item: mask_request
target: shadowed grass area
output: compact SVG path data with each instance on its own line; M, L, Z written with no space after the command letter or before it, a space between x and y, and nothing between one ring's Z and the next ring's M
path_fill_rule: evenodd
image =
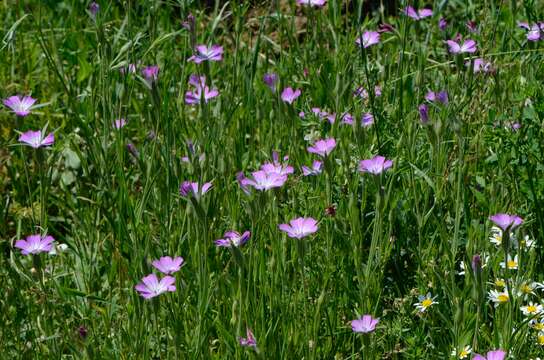
M6 99L18 95L37 99L23 116L13 97L0 110L0 290L0 347L4 358L287 359L470 359L493 350L504 350L508 359L535 359L544 347L543 289L544 169L543 12L543 1L459 1L410 4L328 0L324 6L310 6L291 1L136 1L91 3L73 0L69 1L0 1L0 97ZM184 258L170 272L153 262L165 256ZM503 213L519 217L492 216Z

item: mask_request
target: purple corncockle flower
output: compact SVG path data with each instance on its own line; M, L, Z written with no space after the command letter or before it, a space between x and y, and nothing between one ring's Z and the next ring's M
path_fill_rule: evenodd
M313 109L312 107L312 112L321 120L327 119L330 122L328 123L334 124L336 116L336 114L334 113L328 113L328 112L316 107L314 107Z
M371 126L374 122L374 118L372 114L370 113L363 113L361 121L362 121L362 125L363 127L367 127Z
M367 127L371 126L374 122L373 114L369 113L364 113L361 119L361 123L362 127ZM343 124L352 125L353 123L353 117L350 113L345 113L342 118L342 122Z
M490 351L487 353L485 357L481 355L477 354L474 354L473 360L504 360L506 356L506 352L500 349L492 351Z
M134 73L135 73L137 69L137 65L133 63L131 63L124 67L121 67L119 70L121 74Z
M379 322L379 318L374 318L370 315L364 315L357 319L351 321L352 330L353 332L362 333L369 333L374 331L376 326Z
M26 240L17 240L14 247L21 249L23 255L35 254L39 254L41 252L50 252L53 248L54 239L51 235L42 236L38 234L26 236Z
M210 89L206 84L206 76L199 76L192 74L189 79L189 84L194 87L194 91L187 91L185 95L185 103L191 105L199 104L203 97L204 103L208 103L209 100L218 96L219 92L216 88Z
M197 198L207 193L213 186L211 182L207 182L203 184L201 188L198 182L184 181L180 186L179 191L181 196L185 197L194 196Z
M443 31L447 26L448 24L446 19L442 17L439 20L438 25L439 29Z
M286 232L289 237L294 238L301 239L316 232L318 230L317 221L312 218L305 218L302 217L291 220L288 224L280 224L279 227L280 230Z
M359 165L359 171L364 172L370 173L376 175L378 175L392 167L393 163L393 160L388 160L382 156L378 155L370 159L362 160Z
M428 107L426 104L422 104L418 107L421 123L423 124L427 124L429 120L428 113Z
M42 147L51 146L54 142L54 136L53 132L49 133L46 137L43 136L42 130L33 131L31 130L21 134L18 141L34 148L38 148Z
M302 5L319 7L323 7L326 3L326 0L297 0L297 4Z
M205 45L196 45L196 54L191 57L187 60L199 64L205 61L222 61L223 47L219 45L212 45L210 48Z
M411 6L407 6L404 10L404 13L409 17L415 20L420 20L424 18L429 17L433 15L433 11L431 9L425 8L418 10L417 10Z
M251 192L248 186L249 186L249 179L245 177L244 173L241 171L236 174L236 178L239 185L242 190L247 195L249 195Z
M275 92L276 90L276 86L279 80L279 76L275 73L266 73L265 75L264 73L263 79L264 83L270 88L272 92Z
M279 163L268 163L270 162L263 164L260 169L261 170L268 174L272 174L272 173L280 175L288 175L293 173L295 169L291 166Z
M143 76L146 80L148 83L152 83L158 80L159 67L156 65L152 65L150 66L143 67L141 71Z
M328 139L317 140L314 144L314 145L307 148L308 152L313 153L314 153L323 157L325 157L329 155L336 146L336 142L334 138L326 138Z
M169 256L163 256L159 260L155 260L151 263L155 268L164 274L169 275L179 271L185 260L181 257L177 257L173 258Z
M247 328L246 331L246 338L240 337L238 338L240 345L246 347L250 347L257 348L257 343L253 333L252 333L251 329Z
M490 216L489 219L504 231L506 231L508 227L512 230L523 223L523 219L520 217L516 215L512 215L503 213L497 213L497 214Z
M138 150L133 143L128 143L126 146L127 149L132 156L137 159L139 158L139 152Z
M475 41L471 39L466 39L461 45L460 43L453 40L446 40L446 44L447 44L449 48L449 52L453 54L469 53L473 53L477 51L477 45Z
M287 179L287 175L283 174L279 174L274 172L268 173L262 170L259 170L252 173L252 179L248 178L238 179L239 182L242 189L247 188L248 185L253 187L257 190L263 191L283 186Z
M444 90L442 91L436 92L430 91L425 95L425 99L430 102L439 102L445 105L447 105L449 101L448 97L448 93Z
M472 33L477 33L478 31L477 23L474 21L472 20L468 20L466 24L467 29Z
M233 247L231 246L239 247L243 245L247 242L251 235L251 231L246 231L242 234L235 231L226 231L223 238L215 241L215 245L219 247Z
M369 96L368 92L364 87L360 86L353 92L354 96L358 96L362 98L363 99L367 99ZM374 88L374 96L376 97L380 97L382 94L382 90L380 86L378 85L377 84Z
M186 19L187 20L182 22L182 27L191 32L194 31L194 30L196 26L196 20L193 14L191 13L190 12Z
M357 45L362 46L365 48L367 48L380 42L380 33L373 31L365 31L362 36L357 38L355 42L356 42Z
M305 118L305 112L304 111L300 111L298 115L300 118Z
M472 61L474 62L468 61L464 64L468 67L470 67L473 63L473 70L474 74L482 72L484 73L488 73L492 71L492 63L488 62L481 58L477 58Z
M351 125L353 124L353 116L349 113L345 113L341 116L342 122L342 124Z
M544 32L544 24L540 23L541 24L536 24L530 25L526 22L518 22L518 27L522 28L528 31L526 36L528 41L538 41L541 37L541 32Z
M120 129L126 125L126 120L123 118L119 118L121 119L116 119L113 124L113 125L116 129Z
M159 281L158 277L154 274L149 274L143 278L141 283L140 283L135 286L135 290L139 292L141 296L146 299L150 299L168 291L172 292L176 292L175 278L171 276L165 276Z
M100 8L99 4L96 2L94 1L90 3L89 7L89 11L93 19L95 19L98 12L99 12Z
M30 114L32 106L37 100L29 96L22 96L24 97L16 96L12 96L8 98L3 100L4 105L12 110L17 116L24 117Z
M267 173L275 173L281 175L288 175L294 173L294 168L286 163L282 164L279 159L279 155L277 151L272 152L273 163L267 162L261 166L260 170L264 171ZM287 162L289 158L288 156L284 156L283 161Z
M482 263L481 258L479 254L475 254L472 258L471 266L474 273L476 273L480 272L482 267Z
M301 94L301 90L299 89L294 90L290 87L286 87L282 92L281 95L281 99L285 102L292 104Z
M391 33L395 31L395 29L393 25L386 23L380 23L378 27L378 32L381 33Z
M323 163L321 161L315 160L314 160L312 164L312 167L310 168L306 166L302 166L302 171L304 176L311 176L320 174L322 171L322 167Z

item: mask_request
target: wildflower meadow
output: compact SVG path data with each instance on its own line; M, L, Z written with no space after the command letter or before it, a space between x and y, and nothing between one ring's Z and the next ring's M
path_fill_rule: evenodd
M99 0L4 0L0 2L0 341L0 359L419 359L536 360L544 357L544 2L540 0L361 1L349 0Z

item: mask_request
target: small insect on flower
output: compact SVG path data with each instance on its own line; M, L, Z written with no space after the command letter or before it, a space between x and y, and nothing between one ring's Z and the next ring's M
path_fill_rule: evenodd
M248 347L256 348L257 347L257 343L254 335L251 329L247 328L246 331L246 338L240 337L238 339L241 346Z
M223 53L223 47L219 45L212 45L210 48L205 45L197 45L195 51L197 52L187 60L196 64L199 64L205 61L221 61Z
M414 305L418 311L422 313L426 312L428 308L435 304L439 304L435 300L437 296L432 297L431 293L427 293L424 297L424 295L419 295L418 298L419 302L415 303Z
M4 105L12 110L17 116L24 117L30 114L33 105L37 100L29 96L22 96L24 97L16 96L12 96L3 100Z
M336 142L334 138L329 138L325 139L317 140L314 144L314 145L307 148L308 152L316 154L321 156L324 157L328 156L333 150L336 146Z
M478 354L474 354L473 360L504 360L506 356L506 352L502 350L498 349L499 350L489 351L485 356Z
M454 348L451 353L451 356L455 357L459 359L466 359L472 353L472 349L470 345L466 345L466 346L459 348L461 349L456 349Z
M489 299L493 302L495 307L499 306L499 305L507 303L510 299L508 293L505 288L505 290L504 291L490 290L489 293Z
M40 130L34 131L30 130L21 134L18 141L33 148L45 147L53 145L54 141L54 136L53 132L49 133L48 135L44 137L44 133Z
M364 173L368 173L378 175L387 170L393 166L393 160L387 160L384 156L377 155L370 159L362 160L359 165L359 171Z
M312 167L310 168L306 166L302 166L302 171L304 176L311 176L320 174L322 171L322 167L323 163L321 161L315 160L314 160L312 164Z
M142 278L142 283L140 283L135 286L135 290L139 292L140 295L146 299L150 299L159 295L166 292L176 292L175 278L168 275L164 277L159 281L158 277L154 274L150 274Z
M310 218L299 217L290 221L289 224L280 224L279 229L284 232L286 232L289 237L294 238L301 239L318 231L317 220Z
M155 260L151 263L155 268L164 274L170 275L180 270L182 265L184 264L184 259L181 257L177 257L173 258L169 256L163 256L159 260Z
M429 17L433 15L433 11L431 9L425 8L418 10L414 9L412 6L408 6L404 9L404 13L409 17L417 21L421 20L424 18Z
M287 87L282 91L281 96L282 101L291 104L301 95L301 90L299 89L294 90L290 87Z
M224 234L224 238L215 241L215 245L219 247L239 247L243 245L248 241L251 236L251 231L246 231L242 234L235 231L228 231Z
M512 230L523 223L523 219L520 217L516 215L512 215L503 213L499 213L489 217L489 219L504 231L508 229Z
M379 322L379 318L374 318L370 315L367 314L362 316L358 319L353 320L351 321L352 331L358 333L369 333L374 331L376 327L376 326Z
M505 268L507 268L509 270L517 270L518 268L518 257L517 253L513 259L512 258L510 254L509 254L507 258L506 264L503 260L503 262L500 262L500 267L504 269Z
M193 196L197 198L205 194L211 189L213 185L209 182L204 183L201 188L198 182L196 182L184 181L180 186L180 187L179 191L181 196L186 197Z
M380 33L373 31L367 31L362 34L363 35L355 40L356 44L363 47L363 48L367 48L380 42Z
M540 304L536 304L532 302L529 302L529 304L524 306L521 306L520 309L525 316L534 316L542 313L544 310L543 306Z
M53 248L54 237L47 235L43 236L39 234L35 234L27 236L25 240L17 240L14 247L21 249L21 253L24 255L34 254L38 254L42 252L50 252Z
M124 127L126 124L126 120L123 118L119 119L116 119L113 124L113 125L116 129L120 129Z
M448 44L449 52L453 54L470 53L473 53L477 51L477 42L471 39L467 39L461 44L453 40L447 40L446 42L447 46Z

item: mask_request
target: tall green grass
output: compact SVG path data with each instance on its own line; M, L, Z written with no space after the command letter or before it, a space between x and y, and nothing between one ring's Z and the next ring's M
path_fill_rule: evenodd
M23 119L3 108L0 112L0 194L0 290L0 348L4 358L357 359L447 359L453 350L469 346L479 354L501 347L514 359L534 358L543 352L534 328L519 307L542 300L542 288L517 294L522 285L543 281L544 177L542 42L529 42L515 21L542 21L542 2L455 1L433 3L434 16L417 22L403 15L363 11L365 4L332 0L322 10L296 6L294 0L255 4L243 1L218 2L209 8L197 1L150 1L104 2L94 21L84 1L5 1L1 2L0 94L3 99L15 94L32 94L42 106ZM536 240L535 249L508 249L519 256L518 271L501 269L505 250L490 243L491 215L499 212L516 213L526 221L513 235ZM248 174L270 159L274 149L296 169L282 188L245 195L235 179L239 170ZM177 291L144 301L133 288L152 269L151 261L165 255L185 257L186 265L175 275ZM17 239L39 232L51 234L69 249L56 255L23 256L13 245ZM303 177L299 168L317 158L305 150L316 138L335 137L337 144L320 176ZM221 95L197 107L183 103L190 73L205 75ZM301 215L319 219L319 232L301 240L290 239L277 226ZM18 145L18 132L46 126L57 136L53 148L36 150ZM225 50L223 62L187 63L195 44L221 44ZM357 171L358 162L378 154L394 160L394 167L377 178ZM252 232L251 240L237 252L215 247L213 242L230 229ZM444 42L458 33L478 41L478 52L472 56L449 55ZM362 50L354 39L383 22L394 24L395 32L382 34L382 43ZM179 184L184 181L213 182L213 189L196 203L179 196ZM428 91L448 90L448 106L429 105L429 124L421 124L418 109ZM158 81L150 87L139 72L125 75L119 71L130 63L160 66ZM365 313L381 319L374 333L354 334L349 323ZM510 301L495 307L488 297L499 277L509 283ZM475 74L464 62L479 56L492 63L493 72ZM303 90L292 106L281 101L279 93L287 86ZM244 335L251 327L257 340L258 351L240 346L237 338ZM414 308L419 296L431 293L437 303L422 313ZM338 115L334 124L315 118L310 108L319 107ZM262 81L265 72L279 73L278 93L273 93ZM371 91L367 100L352 95L357 88L373 89L381 85L381 97ZM363 112L373 112L375 123L367 129L358 124ZM470 266L474 254L480 254L486 265L478 274ZM181 25L191 13L197 20L194 34ZM349 110L358 125L342 125L340 115ZM127 125L119 131L111 126L115 119L127 118ZM471 34L464 24L473 19L479 31ZM440 16L449 20L444 32L437 26ZM138 148L138 158L126 151L129 143ZM510 127L514 121L522 125L516 132ZM461 260L467 274L458 275Z

